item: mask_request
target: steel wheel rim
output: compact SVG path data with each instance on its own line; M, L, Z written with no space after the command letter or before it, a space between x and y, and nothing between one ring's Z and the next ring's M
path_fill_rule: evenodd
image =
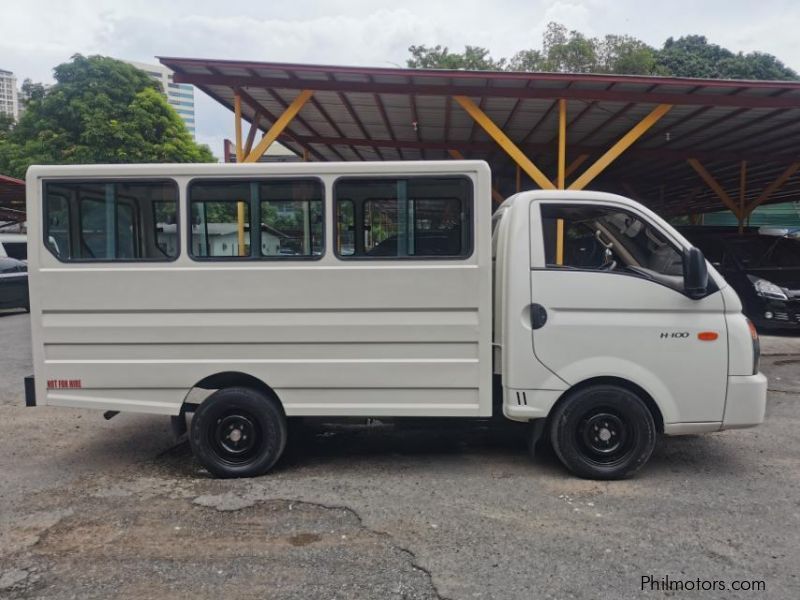
M244 411L238 410L228 412L218 418L209 431L211 443L220 459L230 464L242 464L251 460L258 450L262 436L261 430L256 419L250 414Z
M595 407L581 417L576 434L578 446L585 458L596 465L605 466L613 466L622 462L626 459L634 445L636 435L627 419L617 411L607 407Z

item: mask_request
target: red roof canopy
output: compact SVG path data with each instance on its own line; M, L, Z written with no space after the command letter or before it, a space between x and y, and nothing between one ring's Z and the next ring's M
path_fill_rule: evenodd
M567 99L567 163L586 153L585 168L659 104L673 104L673 108L590 186L634 196L665 213L683 213L725 209L717 197L686 162L690 158L698 159L738 202L741 162L747 160L745 202L752 201L792 163L800 160L800 81L749 81L610 75L429 70L330 66L163 57L159 60L175 72L175 82L192 83L232 111L236 91L243 97L243 116L251 122L259 112L263 129L270 126L303 88L316 91L287 129L280 141L300 154L304 149L316 160L449 159L448 150L458 150L467 158L484 158L491 164L502 194L514 192L515 167L509 158L451 98L456 95L468 96L550 177L556 173L558 98ZM800 177L794 177L770 197L770 203L799 197ZM533 187L526 178L523 187Z

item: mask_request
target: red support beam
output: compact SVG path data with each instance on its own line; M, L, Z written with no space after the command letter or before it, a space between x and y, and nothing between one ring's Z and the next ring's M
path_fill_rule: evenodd
M342 102L346 110L355 123L362 135L366 139L371 139L371 137L368 133L361 120L358 116L352 105L343 92L339 92L338 96ZM383 160L383 156L378 148L375 146L375 150L379 157Z
M310 100L312 105L328 123L340 136L344 137L342 132L321 105L316 97L312 96ZM334 154L342 161L346 161L345 157L333 146L329 146L329 150ZM297 77L291 72L287 72L287 76L294 81L297 81ZM363 159L356 148L351 147L351 149L362 161ZM248 71L252 73L254 71L250 70Z
M295 135L296 140L308 144L339 145L354 145L377 148L389 148L427 150L448 150L457 146L458 150L491 153L497 148L493 142L487 142L421 141L368 139L341 137L316 137ZM681 162L693 157L707 161L739 161L744 160L776 164L784 164L798 160L798 153L780 155L753 153L730 153L720 152L706 153L689 150L674 150L631 147L625 151L626 156L657 161ZM569 146L570 153L579 154L587 154L591 155L604 152L609 148L605 146L587 146L574 144ZM544 143L532 144L516 144L524 151L530 154L552 150L551 145Z
M419 118L415 95L411 94L409 98L410 105L412 116L413 127L415 136L417 142L421 142L421 135L420 130L421 126L419 122ZM424 147L420 147L420 152L422 160L426 159Z
M385 106L382 101L378 93L372 95L384 126L390 138L394 143L397 139L388 116ZM403 157L402 150L398 148L397 150L401 160Z

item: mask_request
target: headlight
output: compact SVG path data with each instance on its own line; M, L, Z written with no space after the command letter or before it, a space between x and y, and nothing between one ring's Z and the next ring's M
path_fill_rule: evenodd
M781 288L775 284L767 280L753 276L748 276L755 289L756 293L761 296L766 298L778 300L788 300L787 296Z

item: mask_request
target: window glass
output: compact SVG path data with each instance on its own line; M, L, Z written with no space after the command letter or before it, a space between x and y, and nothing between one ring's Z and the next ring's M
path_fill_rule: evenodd
M341 256L352 256L354 253L355 225L354 214L354 203L350 200L343 200L338 202L337 211L337 232L336 236L337 242L337 253Z
M178 226L177 207L176 203L162 202L154 202L155 222L155 230L156 242L161 252L167 255L173 256L177 256L178 252L178 240L175 234Z
M164 235L173 237L173 243L168 247L161 244L157 234L166 224L161 221L162 213L155 208L160 205L175 216L177 209L177 187L174 182L104 181L83 182L46 182L45 187L44 217L45 225L45 244L52 253L63 261L172 260L178 255L177 228L173 225Z
M324 250L323 186L318 180L270 180L250 181L238 179L194 182L190 187L192 227L190 244L191 256L205 258L260 258L288 259L321 256Z
M24 242L2 242L6 252L7 256L14 258L18 260L27 260L27 244Z
M340 257L379 258L412 258L465 257L471 253L471 222L472 192L471 182L464 177L450 178L421 177L405 179L344 179L337 181L334 191L337 215L337 253Z
M647 222L624 210L592 206L579 206L543 205L542 210L543 236L545 247L545 260L548 268L566 268L626 273L659 280L679 289L683 287L682 254L664 237L662 233Z
M321 184L316 181L275 180L261 183L259 187L259 196L261 203L261 255L268 257L300 257L321 256L324 248L323 190Z

